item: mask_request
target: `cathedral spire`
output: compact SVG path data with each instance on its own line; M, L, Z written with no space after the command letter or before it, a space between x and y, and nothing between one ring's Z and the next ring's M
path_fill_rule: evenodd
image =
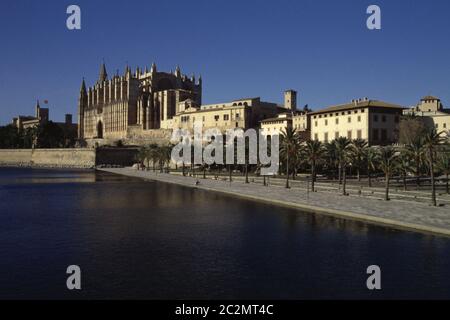
M177 65L175 72L175 76L180 77L181 75L181 71L179 65Z
M81 83L80 93L82 94L86 94L86 89L85 80L83 76L82 85Z
M101 80L101 82L106 80L107 78L107 73L105 63L103 62L100 69L99 80L100 82Z
M151 73L153 73L157 72L157 68L155 62L153 62L151 68Z

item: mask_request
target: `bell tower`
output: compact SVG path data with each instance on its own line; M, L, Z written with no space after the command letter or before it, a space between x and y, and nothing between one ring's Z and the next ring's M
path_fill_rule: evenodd
M291 110L291 111L295 111L297 108L297 92L294 90L288 90L284 92L284 104L285 108Z

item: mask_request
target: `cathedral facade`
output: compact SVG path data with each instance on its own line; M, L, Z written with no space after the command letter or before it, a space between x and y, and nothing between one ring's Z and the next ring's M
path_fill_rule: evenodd
M159 72L154 62L150 69L146 68L143 72L139 67L133 72L127 66L123 75L117 74L109 78L104 63L101 67L99 77L94 85L87 89L84 78L81 86L78 103L78 138L82 141L97 140L109 141L130 139L137 135L143 136L157 129L172 129L167 125L180 110L177 110L184 100L201 106L202 92L202 83L201 76L197 81L194 75L190 77L182 74L178 66L174 72Z

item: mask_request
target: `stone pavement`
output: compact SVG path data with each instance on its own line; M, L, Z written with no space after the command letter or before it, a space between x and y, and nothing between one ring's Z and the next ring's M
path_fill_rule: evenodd
M425 203L392 200L388 202L381 200L356 195L344 196L328 192L317 192L313 193L298 189L287 189L281 186L265 186L253 183L247 184L240 181L229 181L205 179L166 174L149 171L140 171L130 168L99 169L99 170L128 176L170 183L233 195L248 199L267 202L273 204L287 206L299 209L305 212L312 212L326 214L361 221L398 228L450 236L450 206L433 207ZM196 187L196 180L200 182Z

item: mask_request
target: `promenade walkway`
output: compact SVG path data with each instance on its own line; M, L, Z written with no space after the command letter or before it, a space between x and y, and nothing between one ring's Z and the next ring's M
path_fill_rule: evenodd
M325 214L397 228L450 236L450 206L433 207L426 203L412 202L401 200L392 200L388 202L374 198L356 195L345 196L330 192L317 192L313 193L294 188L288 189L278 185L264 186L256 183L246 184L242 181L228 181L187 177L176 175L157 173L150 171L140 171L130 168L107 168L98 170L127 176L164 182L218 192L258 201L300 209L305 212L311 212ZM196 187L196 180L200 182Z

